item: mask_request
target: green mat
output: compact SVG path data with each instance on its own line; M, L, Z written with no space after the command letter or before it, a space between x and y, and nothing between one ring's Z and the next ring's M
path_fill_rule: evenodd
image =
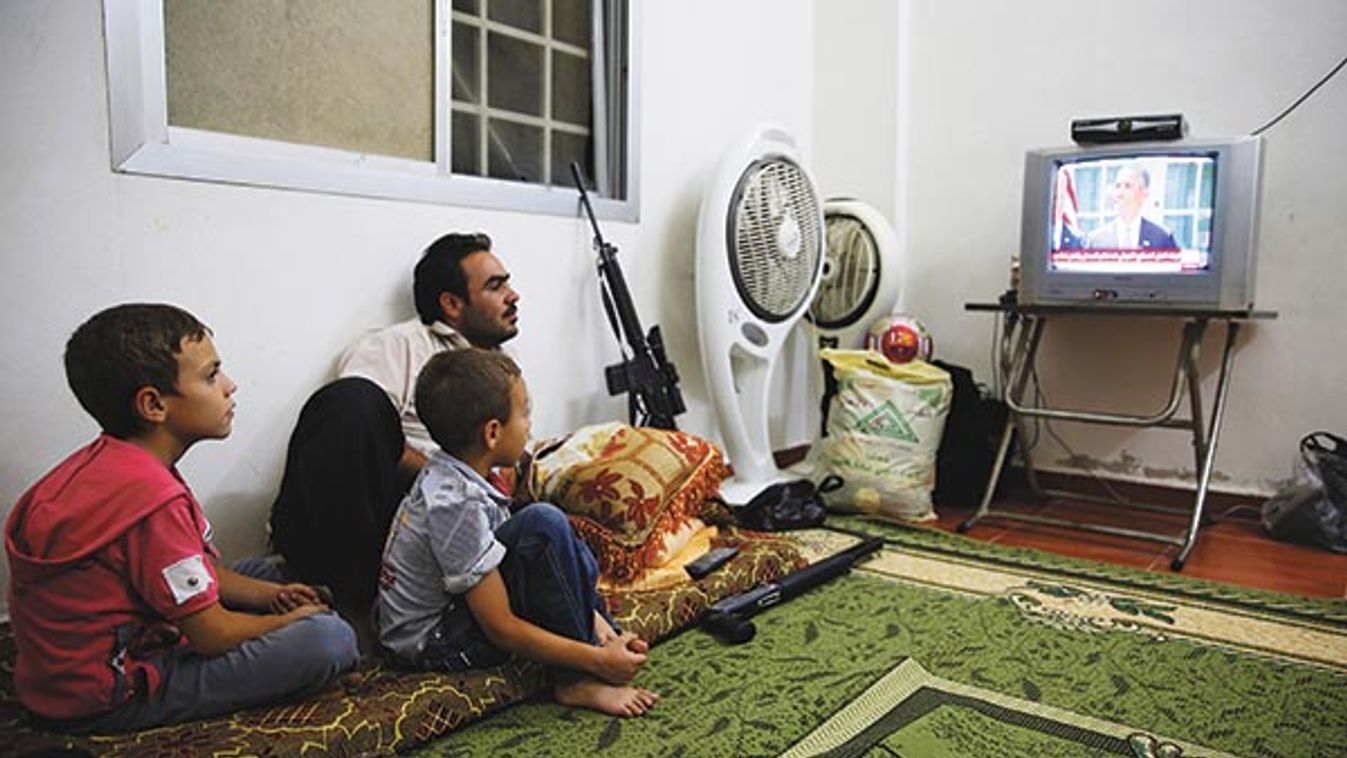
M418 750L416 756L747 756L772 755L984 756L1347 756L1347 615L1341 602L1302 600L1177 577L1124 570L978 543L948 535L840 519L829 522L888 537L887 550L850 575L756 617L758 636L745 646L726 646L696 629L659 644L637 683L660 692L663 701L644 718L623 720L537 701L514 707ZM848 538L817 532L803 537L821 555Z

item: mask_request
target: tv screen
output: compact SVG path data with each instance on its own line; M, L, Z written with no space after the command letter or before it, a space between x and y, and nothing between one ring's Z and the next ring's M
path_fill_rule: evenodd
M1198 309L1244 309L1252 306L1261 161L1258 138L1235 137L1226 139L1080 146L1037 150L1027 153L1022 228L1019 302L1110 307L1164 306Z
M1054 184L1057 212L1053 214L1052 244L1047 265L1051 270L1124 274L1189 273L1209 270L1216 159L1209 155L1152 155L1135 158L1100 158L1058 163Z

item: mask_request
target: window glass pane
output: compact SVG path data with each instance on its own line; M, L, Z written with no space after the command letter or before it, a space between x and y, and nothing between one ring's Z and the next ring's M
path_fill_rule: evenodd
M544 181L543 170L543 130L538 127L510 122L499 119L489 119L488 150L488 175L494 178L538 183Z
M537 33L543 33L543 14L540 0L488 0L488 18L495 21L521 29Z
M1197 166L1191 163L1184 164L1171 164L1167 166L1164 207L1170 209L1191 208L1196 192L1196 183Z
M591 143L589 137L561 132L552 132L552 184L563 186L574 186L574 180L571 174L570 165L572 161L579 163L580 167L587 182L587 190L594 191L594 183L590 147Z
M1096 212L1100 210L1100 170L1096 167L1078 168L1074 174L1080 212Z
M479 15L479 4L478 0L453 0L452 6L454 10L474 15Z
M553 0L553 37L558 40L589 49L591 36L591 0Z
M480 33L477 27L461 23L454 23L452 45L452 99L474 103L480 103L479 78L481 54L480 49Z
M1200 208L1209 209L1213 208L1214 184L1215 178L1213 164L1207 164L1202 167Z
M490 107L538 116L542 116L543 82L543 49L534 44L493 33L488 38L488 99Z
M422 160L433 160L433 0L393 0L376 4L353 0L237 0L225 3L208 0L164 0L164 14L168 123L175 126Z
M1205 215L1198 219L1198 238L1197 240L1199 249L1209 250L1211 245L1211 226L1212 220L1210 215Z
M592 118L591 110L590 65L587 59L559 51L553 51L552 89L553 118L579 126L589 126Z
M483 172L480 164L479 135L480 117L474 114L455 111L452 115L452 131L451 135L452 147L451 172L479 175Z
M1166 215L1164 219L1164 224L1171 232L1180 248L1193 248L1193 231L1192 216L1186 215Z

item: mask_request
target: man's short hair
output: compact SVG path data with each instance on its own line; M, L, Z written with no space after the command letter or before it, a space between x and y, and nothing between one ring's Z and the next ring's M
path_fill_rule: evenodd
M447 452L456 453L469 449L477 439L482 425L493 419L503 422L509 419L511 411L511 393L514 382L522 376L518 365L502 351L465 348L438 353L429 360L418 377L415 389L415 402L418 415L427 428L433 440Z
M107 434L122 440L144 429L144 421L135 411L133 401L136 393L141 387L152 386L164 394L177 395L178 359L184 340L198 341L210 333L210 329L185 310L168 304L122 304L99 312L75 330L66 345L64 361L68 383L80 404L100 425Z
M1138 176L1144 189L1149 189L1150 185L1150 175L1149 170L1144 167L1141 163L1137 162L1127 164L1123 167L1122 171L1130 171Z
M441 237L426 248L414 270L414 299L418 315L423 323L430 324L441 318L443 312L439 302L441 293L447 291L468 301L469 297L466 278L461 265L462 259L475 252L491 250L491 240L488 235L480 233L470 234L450 233Z

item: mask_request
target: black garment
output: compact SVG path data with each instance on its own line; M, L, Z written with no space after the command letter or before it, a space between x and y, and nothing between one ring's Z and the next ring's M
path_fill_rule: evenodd
M939 506L973 507L980 502L994 463L1000 435L1004 428L1008 410L1004 402L995 398L976 382L969 368L934 359L932 363L950 374L953 389L951 402L937 454L936 473L933 501Z
M349 377L334 381L317 391L303 407L289 443L285 471L270 517L272 548L285 558L287 572L302 582L326 585L333 591L338 608L369 608L375 598L384 538L403 493L398 480L397 465L406 443L398 415L384 390L365 378Z

